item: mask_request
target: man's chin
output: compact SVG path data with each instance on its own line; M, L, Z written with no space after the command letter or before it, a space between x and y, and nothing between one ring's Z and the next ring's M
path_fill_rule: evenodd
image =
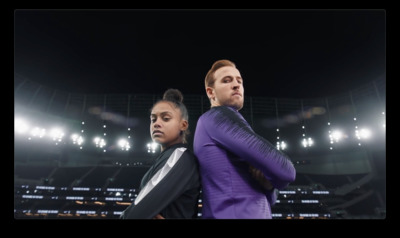
M232 104L231 107L235 108L237 111L241 110L243 108L243 104L234 103L236 104Z

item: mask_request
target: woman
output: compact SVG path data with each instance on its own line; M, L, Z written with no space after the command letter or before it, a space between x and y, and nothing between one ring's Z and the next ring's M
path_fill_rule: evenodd
M150 133L153 141L161 145L161 154L156 158L155 162L142 178L139 194L135 200L121 215L121 219L168 219L172 218L176 219L193 218L197 218L198 202L200 191L200 179L197 159L192 152L187 149L185 136L188 134L188 112L183 102L183 97L180 91L175 89L169 89L164 94L163 99L157 102L151 110L150 122Z

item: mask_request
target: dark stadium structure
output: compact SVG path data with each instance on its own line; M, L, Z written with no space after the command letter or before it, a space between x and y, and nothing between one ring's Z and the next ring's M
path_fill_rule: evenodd
M53 219L63 218L76 219L118 219L121 213L136 197L140 180L151 164L160 149L156 147L154 153L147 147L151 140L149 133L149 109L162 95L150 94L77 94L56 90L36 83L16 73L14 81L15 119L22 118L32 126L46 129L46 134L19 133L16 127L14 137L14 218ZM386 79L378 79L351 91L323 98L300 99L257 97L245 97L245 106L240 112L252 126L254 131L274 144L285 142L284 152L289 155L296 168L297 174L295 182L279 192L278 201L272 209L274 219L384 219L386 215L386 138L385 113ZM198 117L210 107L208 99L205 95L185 95L185 103L188 109L191 134L188 141L191 146ZM47 137L52 126L63 128L63 134L55 139ZM371 136L368 140L355 136L355 130L370 128ZM344 134L340 142L337 137L331 137L334 129L341 129ZM106 144L98 147L93 141L94 136L102 137ZM82 136L82 144L70 140L73 133ZM117 142L121 138L125 138L131 147L120 147ZM314 144L301 144L302 140L308 142L311 137ZM201 218L201 198L198 217Z

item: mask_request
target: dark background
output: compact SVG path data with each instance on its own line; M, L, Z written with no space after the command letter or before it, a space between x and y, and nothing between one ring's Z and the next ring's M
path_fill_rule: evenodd
M229 59L235 62L244 79L245 95L250 96L301 98L324 97L351 90L386 76L386 10L245 10L175 10L134 9L130 10L14 10L14 72L22 77L55 89L74 93L103 93L107 94L144 93L162 93L168 88L178 88L185 94L204 94L204 77L214 61L221 59Z

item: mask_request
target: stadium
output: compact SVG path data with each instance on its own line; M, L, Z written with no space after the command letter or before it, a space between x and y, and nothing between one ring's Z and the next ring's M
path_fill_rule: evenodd
M29 32L28 25L39 27L30 18L36 11L17 11L15 52L16 56L14 78L14 219L119 219L122 211L133 202L138 194L141 179L160 152L160 146L152 142L149 133L149 110L162 96L162 92L169 87L179 88L183 81L168 81L147 80L150 76L143 73L149 69L144 67L136 91L123 85L118 89L112 86L112 75L110 81L94 80L81 70L77 74L104 85L103 89L92 85L74 91L74 84L90 84L77 78L72 82L70 78L63 80L59 76L49 77L53 66L38 67L46 60L51 64L52 54L42 61L27 57L29 50L35 50L31 38L19 34ZM258 93L257 88L268 88L268 85L253 83L246 87L244 106L240 112L257 134L269 141L289 156L296 169L296 180L285 189L279 191L278 200L272 208L272 219L386 219L386 76L383 71L369 77L354 81L351 86L336 81L329 85L336 85L335 91L323 91L324 85L322 81L317 85L305 85L299 90L288 91L301 86L288 78L281 92L272 86L270 93ZM204 76L212 59L206 59L207 66L195 68L201 73L192 77L198 81L199 91L181 85L189 115L189 145L193 145L193 136L198 118L211 107L204 90ZM230 57L237 63L243 72L251 71L242 56L226 54L225 47L214 56L219 58ZM185 75L192 71L185 61L183 69L177 70ZM65 43L66 47L59 51L65 54L74 46ZM295 91L305 91L307 87L312 88L305 94L293 96ZM149 61L156 53L148 49L149 56L142 61ZM264 74L245 75L255 80ZM346 70L342 70L355 78L361 76ZM200 220L202 203L201 197L198 202ZM52 48L50 44L41 41L40 46ZM107 54L107 50L99 49L102 45L96 49L103 54ZM154 72L153 78L163 77ZM168 64L162 59L156 63ZM43 50L40 57L47 57ZM46 21L50 29L53 23ZM123 59L125 54L117 50ZM83 45L79 51L86 52ZM177 61L170 56L175 66ZM52 78L46 83L43 78ZM128 40L122 40L124 47ZM96 56L91 56L91 60L95 61ZM41 15L40 21L47 19ZM366 71L370 67L362 67Z

